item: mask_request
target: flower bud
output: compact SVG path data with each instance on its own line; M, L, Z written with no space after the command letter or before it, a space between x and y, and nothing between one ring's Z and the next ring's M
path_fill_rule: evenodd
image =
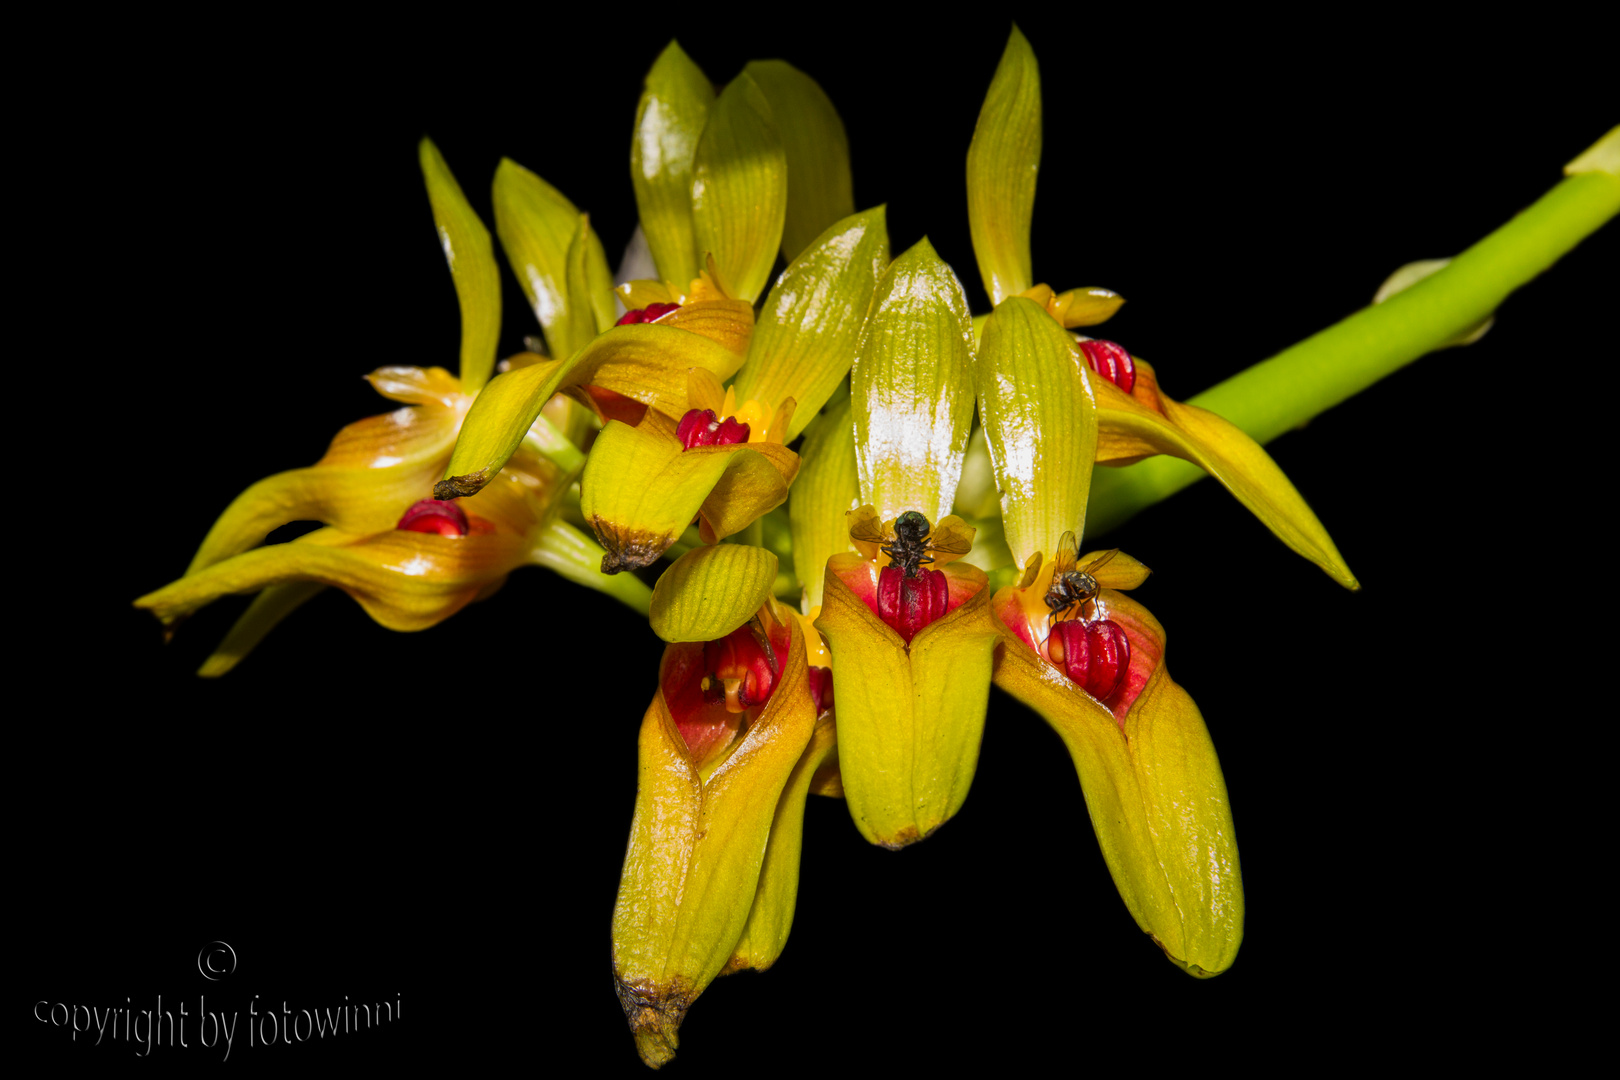
M462 537L469 532L469 524L466 515L456 502L431 499L422 499L413 504L399 520L395 527L399 530L438 534L443 536Z
M1093 370L1128 394L1133 391L1136 375L1134 362L1128 350L1111 341L1094 339L1080 342L1079 346Z

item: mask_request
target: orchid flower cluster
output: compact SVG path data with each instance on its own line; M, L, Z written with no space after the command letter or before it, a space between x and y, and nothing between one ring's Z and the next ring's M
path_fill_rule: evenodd
M224 594L257 594L201 674L223 675L292 610L327 585L343 589L385 628L417 631L449 617L528 563L546 567L643 613L666 647L640 731L638 796L611 929L614 983L641 1057L655 1068L675 1055L681 1018L715 977L775 962L793 925L805 804L811 794L842 798L861 837L890 850L923 841L961 809L974 777L992 683L1036 710L1071 753L1106 864L1132 917L1173 963L1198 978L1226 971L1243 940L1244 898L1237 844L1220 765L1199 708L1166 670L1166 629L1132 595L1150 571L1125 551L1084 549L1094 473L1169 455L1210 474L1282 541L1347 589L1359 586L1322 524L1252 434L1215 411L1169 397L1154 367L1118 342L1087 336L1125 302L1105 287L1054 289L1031 267L1030 228L1042 134L1040 80L1033 50L1015 27L987 94L966 161L974 254L993 310L974 316L957 275L926 241L891 254L883 207L855 208L845 130L830 100L809 76L782 62L755 62L719 91L675 42L652 65L636 117L630 162L641 227L616 281L588 215L538 175L507 159L493 176L494 233L541 326L527 351L495 363L501 318L495 242L431 141L419 153L433 214L461 306L460 368L382 367L369 380L403 408L344 427L319 462L253 484L220 515L182 578L136 601L169 627ZM1378 299L1396 301L1437 266L1401 271ZM272 529L305 519L324 526L289 543L263 545ZM1614 180L1616 133L1583 170Z

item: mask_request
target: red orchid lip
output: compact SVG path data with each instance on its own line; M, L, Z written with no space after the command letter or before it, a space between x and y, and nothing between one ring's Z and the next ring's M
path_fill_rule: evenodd
M395 527L398 530L437 534L442 536L461 537L467 535L470 526L465 512L453 501L430 499L422 499L413 504L399 520Z
M712 409L691 409L684 414L677 427L676 435L685 450L698 446L734 445L748 442L751 430L748 424L731 417L720 420Z
M792 648L792 632L788 625L768 620L768 629L761 629L761 621L756 618L723 638L712 641L671 644L666 650L660 677L661 691L671 716L695 761L702 762L726 746L766 707L781 679L782 667Z
M1093 370L1128 394L1132 392L1136 377L1135 365L1130 353L1116 342L1100 339L1094 339L1081 342L1079 347Z
M1061 673L1068 682L1106 706L1123 731L1128 712L1161 662L1163 647L1145 620L1139 616L1135 602L1114 590L1104 589L1097 599L1094 618L1088 621L1070 620L1056 624L1048 632L1046 615L1033 616L1026 611L1016 587L999 591L991 608L998 622L1049 667ZM1084 640L1083 649L1072 646L1073 640Z

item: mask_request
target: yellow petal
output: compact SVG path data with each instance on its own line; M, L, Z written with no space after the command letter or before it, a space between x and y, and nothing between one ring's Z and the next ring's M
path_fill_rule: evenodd
M723 347L736 357L730 370L735 371L749 351L751 336L753 329L753 308L745 301L718 296L697 300L689 300L678 310L660 319L656 325L680 328L710 339Z
M1097 445L1097 405L1088 371L1068 334L1034 300L1011 296L996 308L984 328L977 368L978 406L997 480L1005 539L1015 562L1021 565L1038 550L1053 554L1064 532L1082 533Z
M490 234L473 209L432 141L423 139L419 147L419 156L438 234L455 284L462 321L462 335L459 374L465 393L476 393L492 375L499 336L501 311L499 278Z
M640 736L636 807L612 924L614 976L618 995L644 1061L655 1067L673 1058L679 1025L691 1003L726 966L747 924L775 814L785 788L810 739L816 719L807 689L803 639L796 633L773 694L734 751L705 779L701 777L660 691L646 713ZM666 649L666 664L672 651L695 646L675 644Z
M631 154L632 178L641 226L661 278L684 284L702 270L701 252L694 249L692 222L692 162L714 98L713 86L702 72L673 40L662 52L647 75L645 89L639 103Z
M1053 297L1049 309L1051 314L1066 328L1071 328L1101 324L1109 319L1125 302L1123 297L1107 289L1092 287L1069 290Z
M454 537L394 530L356 538L327 528L290 543L257 548L202 569L137 600L136 606L149 610L167 625L225 595L247 593L295 582L315 582L344 589L382 626L403 631L424 629L452 615L525 561L528 547L524 536L507 531ZM469 516L477 514L477 504L468 506Z
M1136 358L1136 385L1129 396L1104 378L1092 379L1098 402L1099 435L1097 455L1099 463L1126 464L1153 453L1167 453L1198 465L1220 482L1290 548L1315 563L1336 580L1350 588L1360 587L1323 526L1285 475L1259 444L1221 416L1199 407L1176 402L1159 392L1153 368Z
M703 642L720 639L748 622L771 595L778 568L777 556L764 548L738 544L698 547L681 556L661 575L653 591L649 622L654 633L667 642Z
M712 543L736 534L770 511L785 502L799 467L799 455L779 444L768 442L754 442L731 447L695 448L699 450L734 450L727 467L700 508L700 534L705 543Z
M660 324L619 326L595 339L569 360L555 359L512 370L493 379L472 405L442 480L434 489L437 498L457 498L476 491L500 470L518 447L551 395L559 390L591 384L601 386L677 417L685 412L689 368L702 367L726 379L740 366L740 356L705 336Z
M803 610L808 611L822 603L823 571L829 557L850 551L849 524L845 515L859 500L851 398L845 398L822 415L807 431L801 447L802 466L789 498L789 513L795 571L804 587Z
M765 287L781 241L787 202L787 161L766 97L745 71L723 90L710 111L693 159L692 200L693 235L698 250L712 255L731 294L753 304Z
M854 211L847 136L841 120L829 97L811 77L781 60L751 61L743 70L753 79L771 105L771 113L783 144L788 171L787 206L781 246L782 257L790 263L825 230Z
M836 730L831 710L818 716L809 745L804 750L779 798L747 923L722 974L748 969L760 971L768 969L784 950L795 914L806 799L816 785L816 777L829 762L836 763Z
M550 355L565 359L597 333L597 315L591 310L579 311L570 300L568 280L569 251L581 218L577 208L563 195L537 175L504 157L497 168L492 189L496 230L510 264L543 329ZM609 312L613 311L611 297L607 298Z
M967 174L970 231L979 268L993 305L1034 285L1030 249L1030 226L1041 147L1041 106L1038 65L1029 44L1015 25L980 112L968 155Z
M1039 712L1063 739L1075 763L1096 835L1114 882L1133 917L1177 965L1200 978L1224 971L1234 960L1242 939L1244 904L1241 876L1229 803L1218 760L1199 710L1185 691L1170 679L1162 661L1164 630L1140 605L1117 593L1107 593L1108 617L1124 625L1134 642L1150 641L1160 652L1154 669L1120 725L1114 714L1041 659L1000 620L1001 644L996 653L995 684ZM1012 600L1006 588L993 601L998 616Z
M205 661L196 673L201 677L210 678L222 676L231 670L284 618L325 588L324 584L312 581L300 581L266 588L256 596L248 608L235 622L222 643Z
M989 617L989 591L982 571L959 563L942 570L958 589L977 589L959 607L920 630L908 645L853 592L842 576L872 565L848 553L831 558L825 574L822 613L816 622L832 653L839 742L839 768L845 797L858 830L872 843L897 849L927 837L961 808L972 782L981 741L996 631Z
M255 483L236 498L212 526L186 572L191 574L257 545L275 528L293 521L321 521L355 535L391 529L403 513L429 490L449 458L468 399L457 395L455 407L448 407L428 396L443 385L418 369L384 368L371 377L383 392L399 397L421 391L425 404L362 420L342 428L315 466L283 472Z
M609 421L594 444L582 480L581 510L608 551L601 568L608 573L645 566L657 560L700 513L706 544L733 534L785 500L798 457L779 445L763 443L683 448L673 432L672 421L650 410L641 425L633 426Z
M913 509L934 521L949 514L974 413L972 322L959 281L925 238L894 261L876 285L872 311L863 328L850 378L861 502L875 505L885 521Z
M786 268L768 295L750 346L749 360L738 373L735 388L740 399L779 402L790 397L799 402L795 422L789 425L784 442L796 437L830 398L850 368L879 276L889 262L885 207L880 207L836 221Z

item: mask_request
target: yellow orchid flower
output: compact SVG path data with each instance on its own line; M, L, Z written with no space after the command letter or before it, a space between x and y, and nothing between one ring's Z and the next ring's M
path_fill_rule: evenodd
M1360 587L1322 525L1268 453L1238 427L1209 410L1176 403L1160 392L1155 372L1116 342L1078 338L1077 358L1096 374L1097 464L1127 466L1154 454L1169 454L1191 462L1211 474L1289 546L1350 589ZM1105 321L1124 301L1106 289L1076 290L1061 294L1031 280L1030 225L1042 139L1040 79L1034 52L1015 25L981 110L967 164L970 226L979 267L994 306L1013 301L1038 306L1066 329ZM991 443L991 456L1018 455L1016 447Z
M832 745L831 721L808 677L805 626L766 594L755 612L745 610L759 590L736 584L751 580L767 589L775 573L773 556L758 549L729 545L692 551L664 574L654 606L654 622L666 639L714 633L711 639L674 641L664 651L658 690L641 726L636 808L613 918L613 971L619 998L643 1061L656 1068L673 1058L684 1013L714 978L729 971L768 967L780 952L792 922L805 798Z
M781 62L751 65L714 100L702 73L673 42L650 71L638 118L632 165L641 219L652 257L668 281L631 281L620 288L628 313L621 322L677 325L689 312L737 292L746 311L760 294L779 245L791 260L766 299L755 333L741 341L748 358L730 389L720 383L732 373L692 369L685 402L666 397L634 424L609 422L594 446L583 482L582 511L608 552L602 570L612 573L647 565L659 558L695 519L704 544L734 535L783 502L798 470L798 456L784 447L826 401L847 371L877 276L888 261L884 209L848 214L847 156L825 138L842 127L815 83ZM822 172L845 180L828 191L785 182L791 165L795 176ZM705 269L683 294L674 284L693 270L692 253L701 255ZM826 214L843 211L829 226Z
M432 141L423 139L418 151L437 229L455 284L462 314L461 376L438 367L388 366L366 376L378 393L408 406L345 426L315 465L270 476L249 487L217 518L182 579L135 602L157 614L168 632L182 617L224 594L266 590L237 622L221 649L205 662L200 674L214 676L230 670L275 624L329 583L353 595L379 623L392 629L415 630L437 622L498 586L508 571L528 561L547 566L579 582L609 592L633 606L645 606L649 593L638 583L611 584L595 570L594 543L554 513L581 455L542 417L525 436L531 445L551 450L564 464L556 466L529 453L502 492L465 511L429 512L426 522L455 522L456 544L422 536L421 501L449 460L463 422L493 369L500 317L499 287L490 238ZM304 519L328 525L290 544L256 548L275 528Z

